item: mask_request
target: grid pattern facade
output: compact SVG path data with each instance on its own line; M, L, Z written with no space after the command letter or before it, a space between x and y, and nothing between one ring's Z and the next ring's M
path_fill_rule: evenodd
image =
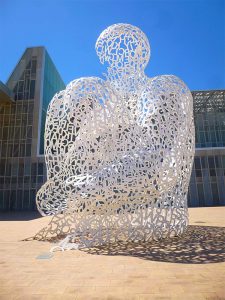
M189 188L189 206L197 206L195 207L204 206L212 206L225 205L225 153L218 151L218 153L211 151L211 153L197 153L195 157Z
M224 91L213 91L209 92L193 92L194 104L195 123L196 137L196 148L221 147L225 147L225 100Z
M196 146L195 158L189 188L189 206L204 206L225 205L225 91L217 90L219 91L204 91L192 92L194 101L194 120L195 124Z
M13 158L1 159L0 188L0 210L36 210L35 200L35 196L37 191L45 180L45 168L43 159L37 160L34 163L30 157L26 158L16 157L18 158Z
M14 91L14 97L15 103L0 106L0 155L1 159L5 158L31 156L32 132L33 119L34 101L35 82L36 76L36 68L37 58L33 57L29 62L20 79L15 86Z
M54 83L44 80L45 69L45 58L47 54L46 50L43 47L31 48L27 50L13 72L7 84L13 90L14 96L14 102L8 103L0 103L0 210L36 210L35 197L37 192L46 179L46 171L44 157L39 155L39 145L44 144L38 140L39 122L41 122L41 117L39 112L43 110L43 91L51 89L52 93L58 92L60 88L59 84L54 85ZM57 71L52 66L52 77L64 87ZM50 102L52 95L48 94L45 98L46 102ZM43 140L44 136L40 136L40 140Z

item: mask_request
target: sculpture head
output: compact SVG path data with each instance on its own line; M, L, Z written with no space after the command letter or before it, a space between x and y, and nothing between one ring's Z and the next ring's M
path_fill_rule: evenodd
M96 45L96 51L102 64L108 63L109 68L113 73L117 73L118 76L124 74L129 74L135 72L143 72L145 68L148 63L150 56L150 47L149 42L145 34L138 28L132 25L128 24L121 24L123 23L110 26L102 32L97 40Z

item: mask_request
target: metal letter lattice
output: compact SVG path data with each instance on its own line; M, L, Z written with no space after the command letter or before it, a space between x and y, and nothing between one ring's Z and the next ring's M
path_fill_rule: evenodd
M65 89L54 96L48 108L45 131L45 153L48 181L40 188L36 198L38 209L42 215L56 215L65 221L61 226L68 226L68 217L70 223L67 240L63 244L62 248L67 248L71 239L78 239L80 244L87 246L104 244L121 240L134 242L171 237L182 234L188 225L187 193L193 160L194 150L193 99L188 87L178 78L172 75L165 75L149 78L145 75L144 70L150 58L150 46L146 35L137 27L127 24L115 24L103 31L96 42L96 50L101 62L107 65L106 80L95 77L80 78L69 83Z

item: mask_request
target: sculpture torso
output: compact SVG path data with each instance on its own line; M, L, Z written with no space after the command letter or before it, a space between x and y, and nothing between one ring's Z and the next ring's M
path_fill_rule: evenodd
M107 81L95 77L81 78L70 83L65 90L55 95L49 106L46 124L45 151L48 173L48 180L37 195L38 210L43 214L54 214L61 211L66 211L78 215L83 222L82 230L93 232L100 225L111 231L111 238L118 239L112 232L116 227L119 232L131 232L123 235L135 239L138 231L140 239L158 238L162 236L169 236L182 232L187 225L187 190L192 166L194 147L194 132L192 112L192 95L183 82L175 76L167 75L147 78L144 71L150 56L150 48L147 38L141 30L129 24L116 24L103 31L96 43L96 50L101 62L108 64ZM107 238L103 235L97 243ZM132 224L136 224L133 228L129 229Z

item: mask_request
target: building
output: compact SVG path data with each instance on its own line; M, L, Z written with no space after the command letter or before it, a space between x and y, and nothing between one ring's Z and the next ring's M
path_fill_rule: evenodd
M196 148L195 157L189 189L189 206L204 206L225 205L225 90L216 90L212 91L193 91L194 107L195 134L196 138Z
M65 86L56 68L44 47L27 48L13 71L6 84L0 83L0 210L31 210L36 209L35 200L36 193L45 180L46 176L43 152L44 148L43 140L46 114L47 107L52 97L56 92L65 88Z
M35 197L37 191L46 179L46 172L44 160L44 128L47 108L48 104L55 93L65 88L64 84L50 57L44 47L27 48L5 85L0 81L0 210L36 210ZM192 92L194 100L194 116L196 132L196 150L188 197L189 206L204 206L225 205L225 90L218 90L214 91L196 91Z

